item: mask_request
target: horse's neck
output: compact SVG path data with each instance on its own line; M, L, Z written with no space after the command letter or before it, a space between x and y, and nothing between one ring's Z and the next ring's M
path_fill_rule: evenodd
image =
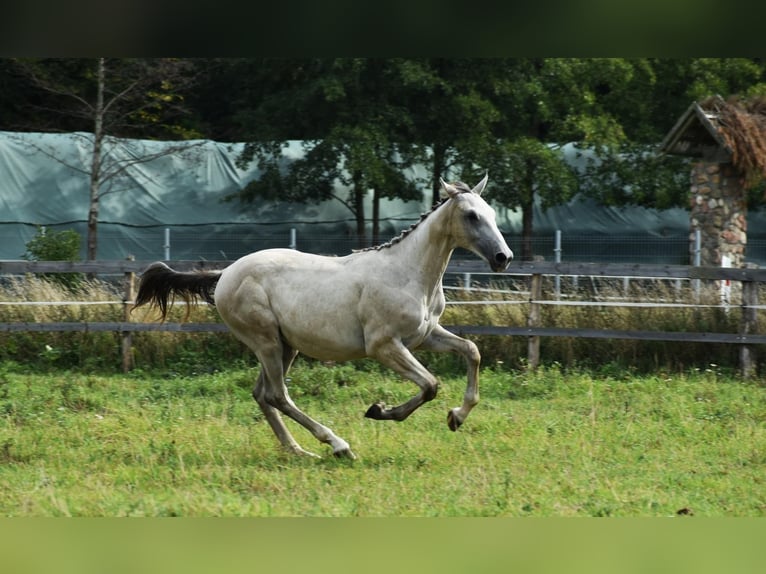
M404 267L410 280L417 276L426 291L431 292L440 284L451 255L455 247L446 232L449 219L449 205L444 205L432 213L424 220L409 234L391 248L391 255L397 259Z

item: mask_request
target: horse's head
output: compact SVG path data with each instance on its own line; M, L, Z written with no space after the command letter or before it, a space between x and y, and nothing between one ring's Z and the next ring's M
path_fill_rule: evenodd
M451 219L451 232L456 242L457 246L471 251L487 261L493 271L501 271L505 269L513 258L513 254L499 230L495 220L495 212L481 196L489 177L487 175L472 189L462 183L450 184L440 179L441 185L444 190L451 199L453 215Z

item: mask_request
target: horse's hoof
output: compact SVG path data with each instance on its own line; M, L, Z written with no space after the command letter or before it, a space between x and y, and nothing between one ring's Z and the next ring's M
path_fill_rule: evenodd
M457 417L453 411L449 411L447 417L447 424L450 430L454 432L458 430L462 423Z
M365 417L377 420L383 420L383 403L375 403L369 407L365 414Z
M347 448L332 452L335 457L339 459L356 460L356 455L349 449Z

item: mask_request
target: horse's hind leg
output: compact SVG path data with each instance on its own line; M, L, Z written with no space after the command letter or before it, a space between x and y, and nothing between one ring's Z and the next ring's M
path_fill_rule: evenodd
M335 456L352 459L356 458L346 441L336 435L327 427L316 421L301 411L293 402L289 396L284 380L285 373L295 355L294 351L282 343L282 350L274 349L274 352L265 353L263 348L259 348L258 357L262 365L261 379L262 389L257 400L263 410L262 401L273 410L264 409L264 413L270 412L273 419L268 419L281 441L280 432L289 434L275 409L280 411L303 426L313 434L316 439L331 446ZM272 420L280 420L276 429ZM285 361L284 357L289 357L289 361ZM299 448L302 453L306 452Z
M267 421L283 447L296 454L301 454L319 458L317 455L302 448L293 437L284 424L278 411L265 400L265 379L263 373L260 373L253 391L253 396L264 414Z

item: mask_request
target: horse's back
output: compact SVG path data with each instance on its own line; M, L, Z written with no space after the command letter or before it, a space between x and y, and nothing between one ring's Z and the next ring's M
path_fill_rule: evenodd
M219 285L223 283L225 288L240 285L249 279L255 281L264 288L275 294L292 291L298 294L308 287L308 291L319 295L317 289L324 287L331 292L336 292L344 284L348 285L351 276L355 273L348 264L348 259L344 257L335 257L312 254L289 249L278 248L254 252L239 259L223 271ZM226 286L231 282L233 286Z

